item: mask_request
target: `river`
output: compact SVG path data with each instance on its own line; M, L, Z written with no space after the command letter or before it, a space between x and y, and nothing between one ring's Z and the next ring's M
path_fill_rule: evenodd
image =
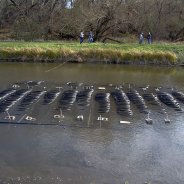
M21 101L16 104L9 109L10 114L16 116L17 122L10 121L4 122L5 113L0 113L0 119L2 123L0 125L0 183L6 184L10 183L15 184L26 183L38 184L47 183L57 184L61 183L68 184L121 184L126 182L130 184L142 184L146 183L155 184L180 184L184 182L184 112L179 112L172 108L165 105L159 106L150 105L147 101L148 108L151 113L150 115L153 120L152 124L146 124L147 113L140 112L136 105L131 103L133 114L131 117L123 117L117 114L116 109L116 105L111 97L110 100L110 109L108 113L103 113L102 116L107 117L109 121L100 122L96 119L101 115L98 110L99 104L95 101L93 96L90 107L80 110L75 103L70 112L64 113L65 117L61 122L57 119L53 119L54 114L60 113L55 107L58 101L49 106L44 106L39 100L25 111L17 112L16 109L21 106ZM171 92L171 87L184 92L184 72L183 68L158 67L148 66L108 65L80 64L59 64L9 63L0 63L0 87L1 91L15 84L24 85L25 81L45 81L37 89L47 90L55 88L57 86L63 86L70 83L74 83L91 86L93 85L95 92L104 87L106 92L124 85L127 91L130 87L135 89L142 94L141 89L149 85L149 90L154 93L156 88L163 88L167 93ZM26 123L25 119L26 115L37 118L35 123ZM165 114L161 111L164 107L171 121L168 125L164 122ZM76 122L75 117L81 114L82 112L84 116L84 121ZM131 122L131 124L120 124L121 119ZM184 104L179 102L180 107L184 110Z

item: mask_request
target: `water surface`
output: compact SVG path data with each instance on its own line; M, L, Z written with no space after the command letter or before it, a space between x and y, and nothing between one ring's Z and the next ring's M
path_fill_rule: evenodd
M176 111L169 107L165 106L171 120L170 124L164 124L164 114L161 113L159 107L148 106L152 112L151 116L154 121L152 125L145 124L146 114L140 112L133 106L134 115L131 118L132 124L128 125L120 125L119 121L124 119L116 113L115 104L111 104L110 114L103 114L109 117L110 122L104 122L100 125L95 119L99 116L97 103L93 100L92 116L90 120L90 126L88 126L88 118L83 122L79 122L80 126L74 120L75 115L79 112L74 105L71 112L66 115L68 119L59 125L42 125L0 124L0 179L1 183L88 183L113 183L121 184L128 180L129 184L150 182L156 184L162 184L184 183L184 114ZM81 65L71 64L60 66L56 64L36 64L14 63L2 63L0 69L0 89L3 90L17 82L33 80L38 81L46 81L48 87L52 88L61 83L74 82L100 86L103 84L128 84L137 89L142 86L161 87L167 90L173 87L184 92L184 72L182 68L175 68L114 65ZM39 121L47 123L57 123L52 118L55 111L53 111L54 104L50 106L43 106L40 101L34 105L28 111L30 116L40 117ZM13 106L10 112L14 113L16 108ZM88 108L85 116L89 116ZM2 112L0 119L5 116ZM184 105L180 103L182 109Z

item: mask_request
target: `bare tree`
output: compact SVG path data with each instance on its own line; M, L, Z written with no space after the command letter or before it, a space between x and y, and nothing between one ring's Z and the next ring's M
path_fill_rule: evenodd
M77 39L80 31L83 30L87 35L89 31L93 31L95 35L95 40L104 41L108 39L117 41L117 37L121 37L124 35L131 34L136 35L143 31L145 33L150 31L156 39L184 40L184 0L106 0L0 0L0 23L1 29L6 28L11 30L16 38L34 39L38 38L47 39Z

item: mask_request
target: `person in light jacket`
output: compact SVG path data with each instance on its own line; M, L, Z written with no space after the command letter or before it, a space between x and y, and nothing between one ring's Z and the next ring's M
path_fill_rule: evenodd
M142 32L139 37L139 44L143 44L144 40L144 34Z

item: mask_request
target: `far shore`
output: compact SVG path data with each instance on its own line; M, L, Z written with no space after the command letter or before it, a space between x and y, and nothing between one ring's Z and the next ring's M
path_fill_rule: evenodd
M155 65L178 66L184 66L184 43L163 43L165 42L150 44L152 45L144 44L140 45L137 43L119 44L105 43L86 43L80 44L76 42L47 41L41 42L35 42L13 41L2 41L0 44L0 61L11 62L38 62L61 63L89 63L120 64L128 64Z

